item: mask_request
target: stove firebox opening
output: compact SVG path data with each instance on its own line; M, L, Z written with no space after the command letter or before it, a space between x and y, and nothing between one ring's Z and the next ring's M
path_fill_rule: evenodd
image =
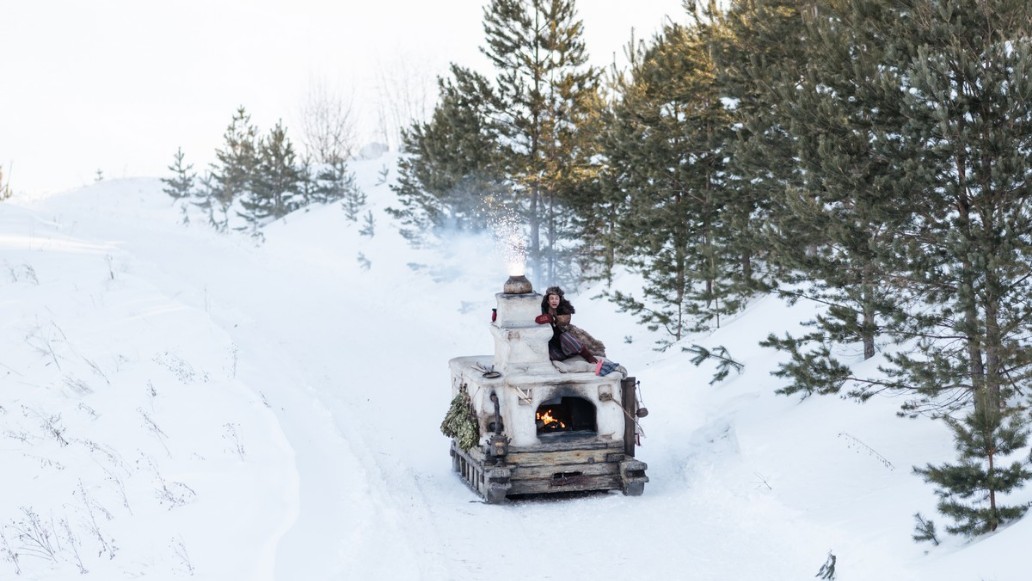
M543 402L537 409L536 416L537 435L581 433L589 433L593 434L597 432L596 413L595 404L581 397L565 396Z

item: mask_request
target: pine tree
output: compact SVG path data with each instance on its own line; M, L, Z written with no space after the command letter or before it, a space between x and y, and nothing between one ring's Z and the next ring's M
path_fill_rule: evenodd
M839 392L845 382L854 378L850 368L832 356L832 345L824 331L818 330L800 337L795 337L787 333L783 338L772 333L758 345L765 347L770 347L786 352L789 358L786 362L781 363L770 375L791 380L789 384L776 390L777 394L790 395L800 393L805 397L815 394L834 394ZM815 326L815 322L811 321L803 325Z
M912 349L887 357L891 388L917 395L904 408L913 413L929 411L946 416L955 437L961 462L917 470L939 487L940 511L959 522L951 531L972 534L988 531L1020 514L1025 507L1004 508L997 497L1019 487L1032 476L1022 465L999 469L1002 459L1025 445L1028 418L1017 411L1029 405L1027 388L1032 381L1032 348L1026 340L1032 330L1032 219L1027 210L1032 193L1032 162L1029 137L1032 133L1032 88L1025 82L1032 74L1032 5L1014 0L923 0L910 3L887 21L894 59L886 64L899 68L902 123L896 135L895 163L903 169L905 178L896 191L910 217L893 241L895 292L913 305L910 314L895 321L898 336Z
M885 355L887 380L866 378L875 389L909 394L904 411L945 417L956 439L959 462L916 469L938 489L941 512L956 521L950 532L979 535L1021 515L1026 506L1005 506L1006 496L1032 478L1024 459L1016 459L1026 445L1032 349L1026 342L1032 327L1032 221L1027 209L1032 192L1032 85L1032 5L1018 0L915 0L906 2L831 0L797 3L774 0L734 1L726 23L732 33L716 53L737 115L738 138L729 155L730 186L757 201L753 214L770 233L771 263L783 269L777 276L792 283L811 279L810 296L831 302L827 316L814 322L822 339L863 341L866 357L873 353L875 333L899 341L900 347ZM830 358L826 342L815 352L803 353L783 372L807 375L799 382L813 389L846 380L850 371ZM800 341L787 336L770 341L798 351Z
M487 79L478 73L453 65L451 69L451 77L438 80L440 99L429 121L416 123L403 133L402 155L398 165L399 177L390 187L397 195L400 207L390 207L386 211L400 221L402 235L414 243L422 240L426 234L451 229L475 231L487 228L494 216L504 213L507 189L505 177L499 165L497 137L490 127L491 88Z
M583 39L583 23L578 19L574 0L493 0L484 9L485 46L482 50L497 71L494 87L493 117L508 175L519 203L519 210L529 230L528 262L532 271L544 281L555 281L571 264L560 264L570 246L576 246L576 226L570 211L570 200L590 196L595 184L596 171L592 160L596 144L582 126L597 114L600 105L599 86L600 71L586 64L588 59Z
M257 164L251 179L251 190L244 195L240 202L242 211L237 213L248 221L253 231L268 221L278 219L301 207L304 201L301 195L302 184L304 179L292 145L281 122L278 122L268 134L259 141Z
M598 89L581 93L582 102L579 115L574 124L577 129L564 141L570 153L559 153L561 162L557 183L557 203L551 212L544 251L546 276L557 283L575 285L579 280L609 276L612 263L598 258L606 252L607 240L615 229L611 215L606 212L612 207L611 200L604 192L602 155L603 145L601 137L605 131L608 114L607 105Z
M796 162L789 121L781 103L781 89L795 86L809 58L807 47L810 41L804 26L803 14L812 13L821 0L731 0L723 12L716 2L698 3L702 18L715 23L706 29L721 95L729 104L734 138L728 141L726 178L728 187L736 193L729 201L727 218L735 233L731 243L740 267L743 283L762 291L772 284L770 278L783 276L777 252L787 240L792 247L805 247L804 237L810 230L810 226L787 221L782 195L798 187L803 174ZM755 272L761 264L774 271Z
M166 185L162 190L173 199L173 203L181 201L187 201L195 196L194 184L197 177L192 164L184 164L185 156L180 146L175 154L173 163L168 168L172 175L168 178L161 178L162 183ZM186 205L181 206L183 223L188 223L189 219Z
M792 284L791 299L805 298L829 305L825 312L809 323L813 330L803 337L770 338L763 344L788 350L791 356L777 375L794 378L795 383L779 392L835 393L852 375L830 354L836 345L860 344L865 360L875 356L877 340L898 313L897 294L887 282L892 279L892 244L912 217L906 194L908 178L899 163L899 133L902 123L898 53L892 29L897 13L884 3L843 1L822 2L799 14L800 34L808 42L798 53L803 60L791 78L773 91L779 123L785 129L783 146L792 153L793 168L800 173L775 198L767 232L778 263L790 270L780 278ZM851 393L862 399L870 396L869 384L863 383Z
M301 201L301 206L307 206L314 203L321 203L320 197L317 191L317 171L314 167L310 153L301 156L297 167L300 178L298 185L298 195Z
M340 202L348 220L357 221L359 215L367 200L366 194L358 187L356 177L343 158L332 158L318 166L314 180L310 201L324 204Z
M367 211L363 218L363 224L358 234L371 238L375 236L375 220L372 211Z
M805 176L798 158L799 145L795 136L791 102L817 49L805 22L815 17L820 0L797 2L788 0L732 0L723 13L710 3L700 11L716 24L708 37L716 65L717 80L722 94L731 104L734 138L728 142L727 186L735 193L726 213L735 233L731 243L741 263L743 283L758 289L790 283L795 290L802 281L809 285L807 296L823 301L830 285L809 272L812 248L829 241L813 221L820 214L798 200L808 201ZM832 339L827 331L818 329L801 337L769 337L762 345L787 350L791 357L776 374L794 381L780 393L835 393L849 373L841 364L830 357ZM754 270L759 263L768 266L775 281L760 278ZM836 311L848 316L856 313L847 309ZM821 322L834 324L834 317Z
M616 219L618 236L624 241L620 260L641 274L645 281L641 297L615 292L612 298L624 309L632 311L652 329L662 328L670 337L662 345L681 339L687 332L719 326L721 317L737 310L750 289L736 284L734 274L740 263L728 254L732 233L726 220L728 194L723 185L724 146L729 135L729 118L718 96L712 61L700 29L670 24L647 48L624 83L605 142L606 161L620 173L614 180L627 201Z
M192 197L194 183L196 178L196 174L193 170L193 164L184 164L185 155L180 147L178 148L173 162L168 168L172 175L170 178L161 178L161 182L165 185L163 192L172 197L173 201L179 201Z
M989 385L999 400L1031 377L1032 352L1021 341L1032 322L1032 310L1027 305L1032 286L1027 279L1032 255L1032 221L1027 212L1032 161L1028 156L1028 135L1032 134L1032 104L1023 80L1032 70L1032 8L1025 3L1002 0L983 2L956 0L945 13L931 1L918 3L900 28L914 48L905 91L908 123L904 127L900 160L912 176L915 221L895 248L902 257L908 285L927 307L903 322L909 331L927 338L917 344L921 356L897 358L900 373L933 398L961 387L973 393ZM963 10L984 16L985 20L958 19L953 16Z
M602 162L597 181L598 191L588 204L577 204L576 210L581 219L579 228L584 242L580 252L592 259L592 263L581 266L582 278L586 281L605 281L607 289L611 287L623 243L617 228L617 219L622 212L626 212L628 196L623 178L623 167L610 163L607 140L610 131L616 124L616 118L612 104L607 103L598 116L600 128L595 132L599 137L599 158ZM613 70L612 79L620 79L623 73ZM633 40L628 47L637 45ZM612 89L614 96L617 91Z
M253 180L258 167L258 130L251 124L250 116L242 105L236 111L230 124L225 131L223 148L216 150L217 162L212 165L205 181L206 188L199 206L208 211L210 225L221 231L225 231L229 223L229 207L237 200L251 194L254 188Z
M347 218L353 222L357 222L360 214L367 201L367 195L358 186L353 174L348 174L343 181L342 188L341 205Z
M198 187L194 189L192 199L190 203L201 211L208 221L208 225L218 230L224 230L218 225L222 222L216 214L217 202L213 193L215 188L214 177L210 171L199 178Z
M915 542L931 542L935 547L940 544L935 527L934 521L925 519L919 512L914 514L915 522L915 529L912 538Z
M938 510L956 523L945 528L949 533L973 536L996 530L1000 525L1020 518L1027 510L1029 504L1008 505L1003 503L1005 495L1022 487L1032 476L1027 457L1005 464L1008 456L1023 453L1028 441L1028 429L1023 427L1014 410L1003 412L982 393L974 408L962 421L946 418L953 432L959 459L959 463L934 466L930 464L913 470L937 487L936 493L939 497Z

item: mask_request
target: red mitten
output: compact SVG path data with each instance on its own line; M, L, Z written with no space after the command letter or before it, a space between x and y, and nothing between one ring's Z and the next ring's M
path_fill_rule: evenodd
M545 324L551 322L551 315L546 313L540 315L535 318L535 322L539 324Z

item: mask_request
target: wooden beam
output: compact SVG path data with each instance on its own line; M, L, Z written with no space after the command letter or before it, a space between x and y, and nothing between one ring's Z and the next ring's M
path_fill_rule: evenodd
M586 475L581 477L572 476L562 479L522 480L513 481L508 495L529 494L541 494L561 492L568 492L614 490L622 490L622 483L619 476L605 475L590 476Z
M542 441L542 443L537 445L517 447L512 445L510 448L510 453L528 452L546 452L576 450L590 450L620 448L622 444L620 441L611 439L603 440L592 437L587 438L576 438L558 439L555 441Z
M636 439L636 414L637 410L635 389L636 385L636 378L632 377L627 377L621 381L622 404L625 414L624 421L625 425L623 442L625 454L630 457L634 457L635 453Z
M605 463L610 460L612 452L609 448L598 450L579 450L548 452L510 452L506 458L506 464L521 466L538 466Z
M578 473L585 476L616 475L621 474L620 463L604 463L600 464L575 464L540 466L513 466L510 480L551 480L558 475Z

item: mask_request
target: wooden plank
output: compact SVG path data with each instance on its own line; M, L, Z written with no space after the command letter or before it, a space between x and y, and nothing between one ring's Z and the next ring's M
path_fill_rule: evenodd
M602 490L622 490L622 484L619 476L605 475L574 477L556 480L551 479L533 480L514 480L508 494L512 495L527 494L542 494L562 492L572 492Z
M544 437L540 444L528 446L514 446L510 447L510 454L524 452L551 452L577 450L622 449L623 445L622 441L610 440L603 440L593 437L582 438L570 437L558 437L553 440Z
M486 462L486 457L484 451L479 447L475 447L463 452L473 461L482 465Z
M616 463L600 463L596 464L576 464L533 466L512 466L511 480L523 480L552 479L555 474L566 474L579 473L586 476L613 475L620 475L620 465Z
M506 463L510 465L523 466L541 466L575 464L585 464L606 463L614 453L609 449L599 449L597 450L582 450L539 452L510 452L506 458ZM620 453L621 459L624 455Z
M456 455L466 459L468 461L476 463L482 466L486 463L486 456L483 450L478 447L474 447L468 450L463 450L460 448L455 440L451 440L451 452L453 456Z

